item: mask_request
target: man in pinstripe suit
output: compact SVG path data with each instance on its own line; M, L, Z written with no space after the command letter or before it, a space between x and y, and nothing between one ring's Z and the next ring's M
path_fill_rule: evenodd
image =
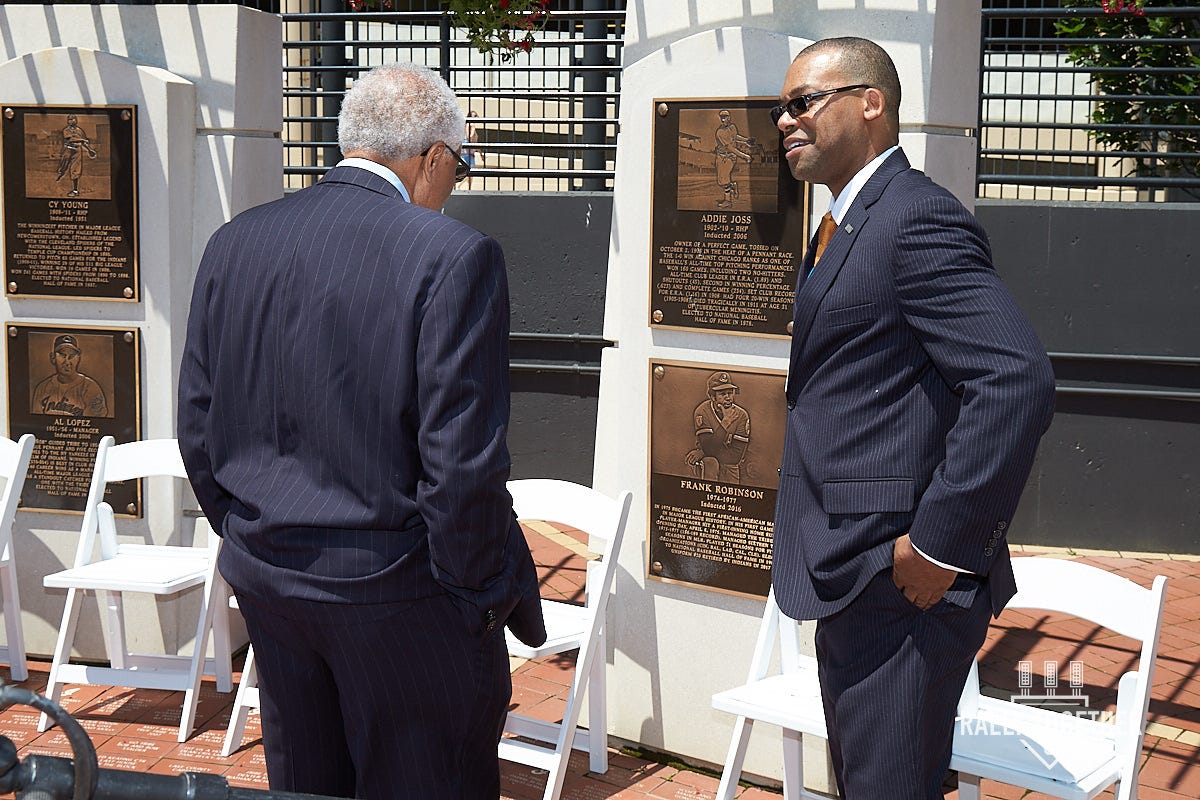
M898 147L900 86L893 62L881 48L865 39L843 38L818 41L797 55L786 75L775 117L793 177L829 186L835 200L799 271L787 392L788 415L776 518L772 582L780 608L796 619L817 619L817 657L834 768L843 798L939 798L949 760L956 701L992 614L998 614L1015 590L1005 534L1053 407L1053 375L1046 355L1029 323L992 269L986 234L956 198L911 167Z
M453 93L437 75L420 66L392 65L362 75L346 95L339 119L339 144L347 157L314 186L242 214L214 234L198 269L180 378L179 439L192 484L206 514L224 539L218 565L238 597L257 656L268 774L271 788L344 797L484 800L499 797L498 741L511 693L504 625L529 644L544 642L536 574L508 494L508 307L505 265L497 242L437 212L467 168L457 153L465 121Z

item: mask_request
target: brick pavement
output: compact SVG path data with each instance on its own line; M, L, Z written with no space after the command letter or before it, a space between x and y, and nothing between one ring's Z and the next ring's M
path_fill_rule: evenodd
M1156 554L1077 553L1018 547L1016 554L1074 558L1119 572L1146 586L1159 572L1171 578L1139 786L1140 800L1191 800L1200 796L1200 559ZM179 715L180 693L112 687L67 687L62 703L93 736L101 766L169 774L189 771L222 774L233 786L264 788L267 781L256 713L250 716L243 747L226 759L219 755L234 695L217 693L211 681L204 682L197 714L197 731L186 744L174 741ZM1096 704L1111 701L1117 676L1137 652L1129 642L1057 616L1006 612L992 627L981 658L981 679L997 691L1015 691L1017 662L1023 658L1084 661L1086 691ZM614 750L607 775L589 774L585 755L575 752L562 796L565 800L625 799L696 800L713 797L718 781L713 775L678 764L668 766ZM535 525L530 540L542 579L544 596L583 601L584 565L579 534ZM570 657L556 657L533 662L513 661L514 707L535 717L558 720L574 662ZM68 755L65 739L59 731L36 732L37 712L20 706L0 713L0 733L16 743L20 754ZM502 782L504 800L534 800L541 797L545 778L525 766L503 763ZM991 800L1038 800L1045 796L985 782L984 795ZM49 663L30 660L30 679L22 685L36 691L44 689ZM757 800L780 797L775 790L747 786L740 789L739 800ZM957 791L948 787L946 797L957 799Z

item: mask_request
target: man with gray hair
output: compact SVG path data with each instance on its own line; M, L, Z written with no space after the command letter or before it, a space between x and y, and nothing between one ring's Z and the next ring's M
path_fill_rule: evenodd
M433 72L414 65L389 65L362 74L347 93L339 119L339 139L345 158L316 185L241 214L214 234L198 269L179 386L179 441L194 490L214 529L224 536L218 565L238 598L256 654L268 775L272 789L348 797L493 799L499 796L497 745L512 690L503 627L531 645L545 640L535 569L508 494L508 301L504 259L496 241L437 212L468 168L458 153L465 119L450 88Z

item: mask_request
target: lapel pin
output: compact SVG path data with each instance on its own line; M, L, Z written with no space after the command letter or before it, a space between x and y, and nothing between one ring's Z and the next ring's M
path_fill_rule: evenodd
M845 230L847 234L852 234L854 229L853 225L848 223L844 227Z

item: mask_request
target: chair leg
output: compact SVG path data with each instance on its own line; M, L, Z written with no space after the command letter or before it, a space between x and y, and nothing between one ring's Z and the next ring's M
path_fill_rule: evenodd
M959 800L980 800L981 796L981 777L958 772L958 794Z
M589 744L589 768L592 773L604 774L608 771L607 737L606 659L607 653L605 628L602 626L595 642L596 652L591 667L587 685L589 716L588 740Z
M543 800L557 800L561 792L579 722L583 692L591 693L592 680L596 673L603 669L603 661L597 666L597 656L599 648L603 641L602 637L598 636L589 641L585 640L578 653L571 689L555 745L556 760L555 765L549 772ZM597 692L601 694L604 690L602 682ZM596 724L593 719L590 723L594 729ZM589 746L592 740L589 732ZM602 732L607 729L599 728Z
M189 683L185 693L178 736L178 742L185 742L193 730L199 692L204 672L209 636L213 628L213 621L216 611L214 600L218 578L214 578L215 570L211 568L208 578L202 589L201 605L189 670Z
M230 591L228 585L217 575L216 580L218 585L214 598L210 601L214 607L212 629L214 661L214 672L217 690L221 692L229 692L233 690L232 677L232 651L230 638L229 605Z
M715 800L732 800L737 789L742 770L753 722L745 717L740 716L736 718L730 745Z
M106 591L96 593L103 596L109 625L108 638L108 656L113 669L126 669L129 654L125 629L123 609L123 594L118 591Z
M16 572L6 547L4 562L0 569L0 582L3 594L3 609L7 640L7 651L10 668L10 677L15 682L23 681L28 678L21 612Z
M73 588L68 590L62 619L45 693L45 697L56 704L60 698L62 687L59 677L60 667L69 661L77 626L82 599L78 590ZM39 719L38 731L46 731L50 725L50 718L44 712Z
M803 773L802 735L798 731L783 729L783 787L785 800L802 800L805 795Z
M229 726L222 750L222 756L227 757L240 747L251 706L247 702L250 690L256 686L256 670L254 664L254 651L252 646L247 649L246 659L230 719Z

